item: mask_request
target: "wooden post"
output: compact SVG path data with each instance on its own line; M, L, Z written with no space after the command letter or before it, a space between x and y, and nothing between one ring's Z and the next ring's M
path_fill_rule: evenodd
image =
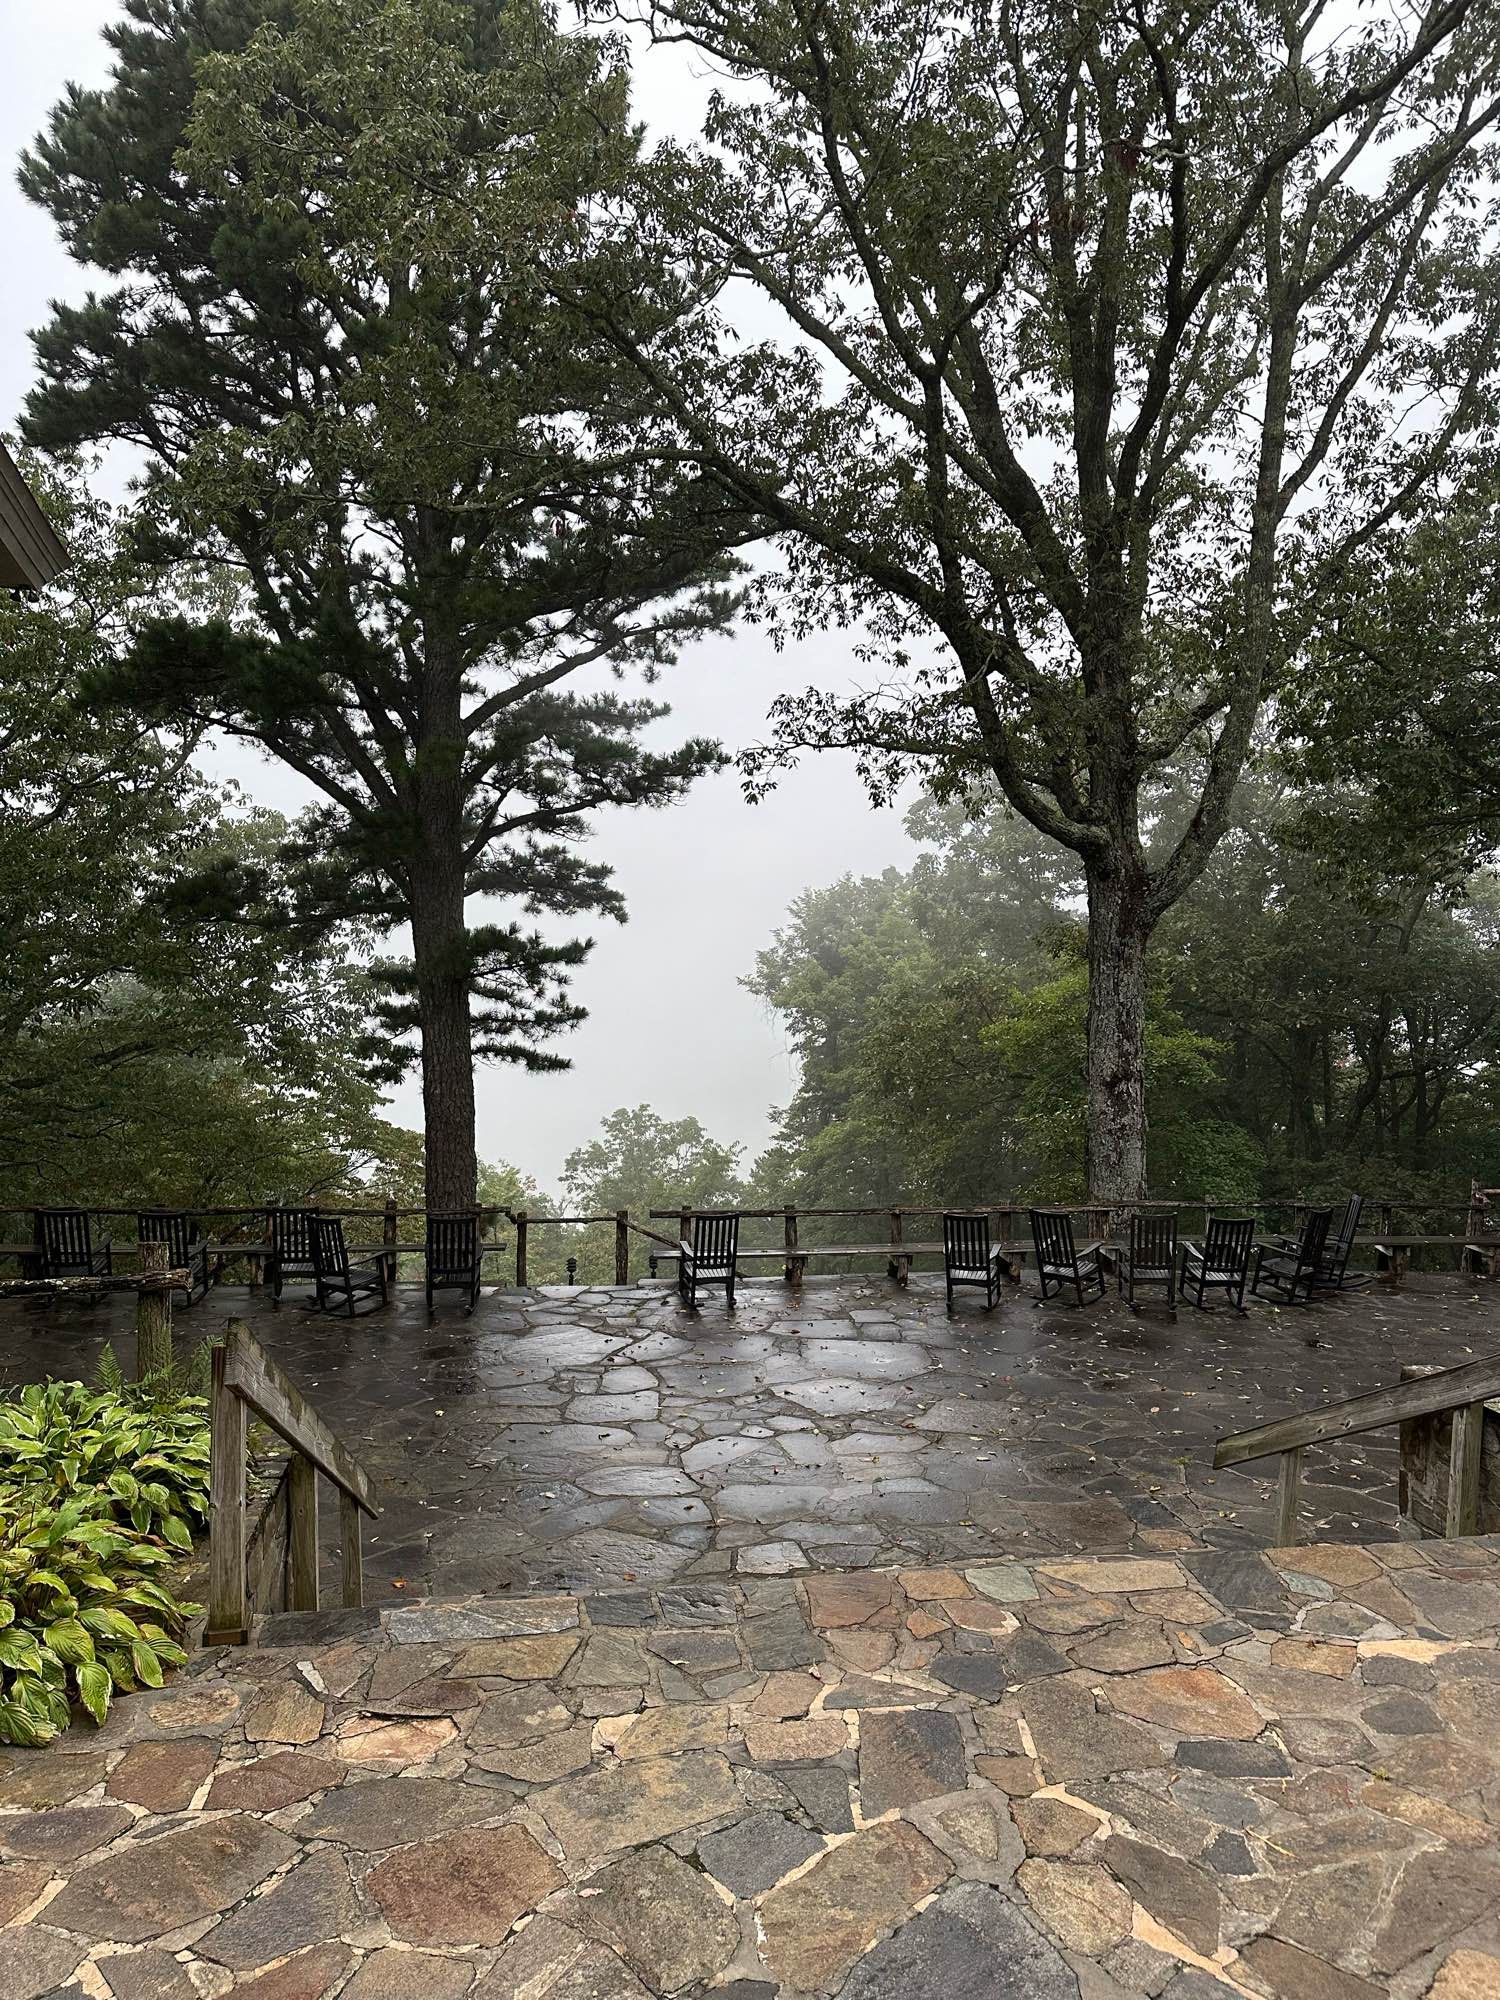
M795 1254L798 1248L798 1219L796 1209L788 1204L784 1211L784 1246L785 1250L784 1279L787 1284L799 1283L803 1267L802 1261Z
M291 1458L289 1485L289 1609L296 1611L316 1611L319 1607L318 1560L318 1503L316 1467L299 1451Z
M901 1286L906 1286L909 1274L909 1260L902 1259L900 1252L903 1239L903 1218L899 1208L892 1208L889 1213L890 1239L891 1254L888 1265L889 1275Z
M142 1381L169 1373L172 1365L172 1306L170 1288L163 1287L138 1290L136 1298L136 1379ZM170 1269L169 1247L165 1242L143 1241L138 1248L141 1274L164 1273Z
M627 1286L629 1282L629 1255L630 1251L628 1219L628 1210L623 1208L616 1211L615 1222L615 1282L617 1286Z
M1481 1460L1485 1407L1482 1400L1454 1410L1452 1417L1448 1497L1444 1534L1449 1538L1477 1533L1479 1521Z
M382 1221L382 1245L393 1249L398 1240L398 1216L395 1196L386 1196Z
M359 1506L352 1495L340 1489L340 1519L342 1602L346 1608L357 1608L363 1605L361 1532L361 1518Z
M518 1209L515 1213L516 1239L516 1283L518 1287L527 1286L527 1211Z
M1280 1453L1277 1501L1277 1519L1276 1546L1294 1546L1298 1538L1297 1523L1302 1447L1295 1447Z
M244 1403L225 1380L225 1347L217 1345L212 1351L210 1502L209 1610L205 1644L242 1644L247 1636L245 1467L246 1463L246 1420Z

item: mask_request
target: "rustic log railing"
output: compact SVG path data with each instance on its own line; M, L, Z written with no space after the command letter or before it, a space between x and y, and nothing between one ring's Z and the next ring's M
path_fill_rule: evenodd
M317 1475L322 1473L339 1492L342 1604L353 1608L363 1604L361 1516L379 1517L370 1477L240 1321L230 1320L224 1342L212 1354L209 1614L204 1644L242 1644L247 1637L250 1619L246 1570L247 1413L253 1413L291 1447L288 1609L319 1609Z
M1218 1440L1213 1465L1219 1470L1273 1454L1279 1457L1277 1546L1290 1546L1296 1542L1302 1454L1306 1447L1424 1417L1452 1413L1445 1535L1450 1537L1475 1533L1479 1516L1481 1450L1485 1401L1500 1394L1500 1359L1492 1356L1271 1422Z
M53 1279L24 1278L0 1281L0 1298L65 1298L116 1292L136 1294L136 1378L142 1380L170 1369L172 1358L172 1291L189 1287L191 1278L189 1271L168 1268L168 1249L165 1243L142 1244L140 1272Z

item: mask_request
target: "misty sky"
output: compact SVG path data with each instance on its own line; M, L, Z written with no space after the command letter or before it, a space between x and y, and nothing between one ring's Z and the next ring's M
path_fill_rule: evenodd
M482 1069L477 1080L480 1157L510 1161L552 1189L568 1151L591 1138L601 1118L619 1104L648 1103L665 1117L697 1116L714 1136L758 1148L768 1136L767 1109L789 1095L794 1070L778 1026L738 983L799 889L843 874L908 865L914 852L897 811L872 812L847 758L824 757L807 762L761 805L746 805L733 772L700 781L683 805L659 811L619 812L597 820L591 851L611 864L631 911L628 925L599 924L594 954L574 982L589 1021L554 1045L573 1058L570 1072L535 1078L507 1067ZM99 28L118 13L117 0L0 0L0 126L7 163L0 200L6 276L0 290L0 428L11 429L33 375L28 331L42 322L49 297L79 297L89 284L56 243L49 218L22 200L12 175L16 153L39 130L67 82L103 83L108 63ZM778 656L762 632L746 629L694 647L662 685L674 712L662 736L714 735L733 750L760 737L769 702L782 687L848 686L858 677L846 636L836 633ZM294 812L310 795L295 775L235 743L215 752L215 769L236 778L258 802ZM670 114L678 129L699 91L676 54L644 60L637 77L637 106L649 120ZM420 1093L414 1080L395 1095L394 1116L420 1125Z

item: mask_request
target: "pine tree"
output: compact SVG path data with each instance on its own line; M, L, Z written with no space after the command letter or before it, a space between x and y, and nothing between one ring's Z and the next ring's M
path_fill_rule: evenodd
M36 339L42 378L28 405L27 436L47 448L118 439L145 452L139 529L154 550L215 562L234 586L224 616L162 619L96 693L257 741L323 795L292 853L305 909L410 931L412 957L384 960L377 1040L385 1074L422 1059L430 1206L461 1207L475 1200L474 1058L564 1067L545 1041L580 1018L566 983L587 942L541 934L530 918L624 913L606 866L579 855L576 842L595 808L667 802L719 757L711 742L648 749L642 734L666 712L640 688L614 689L610 673L648 683L688 637L725 621L739 518L688 473L661 469L636 450L631 380L554 297L588 295L595 265L594 217L636 153L617 49L559 32L549 9L523 0L128 0L107 89L70 90L21 168L25 192L51 212L72 255L119 281L79 306L59 305ZM506 921L469 922L468 898L503 898ZM641 337L657 330L643 298Z

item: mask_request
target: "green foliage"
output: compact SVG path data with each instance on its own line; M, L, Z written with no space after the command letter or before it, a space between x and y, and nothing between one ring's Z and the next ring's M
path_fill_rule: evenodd
M198 1607L178 1602L164 1586L163 1574L174 1562L170 1549L111 1518L98 1495L79 1495L53 1505L29 1488L0 1490L0 1741L39 1746L70 1725L73 1702L102 1724L115 1692L162 1685L165 1667L186 1662L179 1641L185 1621Z
M69 546L69 567L51 588L26 598L0 598L0 897L13 921L0 969L0 1208L57 1200L223 1205L281 1195L350 1193L369 1174L420 1188L420 1141L386 1122L359 1053L368 1007L359 935L350 926L298 929L283 902L265 891L266 864L290 831L276 815L246 811L234 794L208 785L189 760L195 739L78 698L79 683L113 663L167 591L190 585L130 552L127 519L88 494L88 466L48 465L31 455L24 466Z
M191 1550L194 1530L206 1523L208 1513L209 1431L204 1397L179 1393L171 1384L155 1383L91 1390L80 1382L31 1384L0 1404L0 1488L54 1504L77 1498L96 1500L123 1526L165 1542L184 1553Z
M598 1138L568 1155L563 1171L566 1212L608 1215L627 1207L633 1220L644 1223L652 1207L733 1208L745 1199L738 1166L742 1148L713 1141L695 1117L665 1121L647 1105L618 1109L604 1118ZM531 1239L543 1261L533 1264L533 1277L561 1279L560 1261L575 1256L580 1282L613 1282L614 1233L599 1225L579 1231L538 1230ZM645 1238L631 1235L631 1269L637 1276L646 1269L649 1246ZM646 1225L669 1237L676 1236L672 1224L659 1222Z
M209 1441L205 1402L160 1384L91 1391L79 1382L32 1384L0 1403L0 1741L41 1745L69 1724L74 1702L102 1724L115 1692L161 1686L165 1667L186 1661L178 1639L196 1606L178 1601L167 1588L169 1571L208 1515Z
M1392 1196L1410 1212L1500 1174L1500 877L1486 869L1467 876L1451 849L1429 846L1425 872L1397 875L1359 851L1364 801L1326 789L1309 796L1266 778L1245 790L1242 816L1194 891L1165 922L1148 961L1145 1049L1150 1185L1154 1193L1230 1201L1297 1190L1342 1197L1353 1186ZM985 1202L1016 1194L1071 1200L1082 1198L1087 977L1075 888L1041 841L1004 815L926 804L908 822L932 847L909 872L805 892L748 983L783 1015L801 1066L797 1089L751 1179L757 1203ZM1308 844L1308 803L1318 805L1317 841ZM1345 811L1343 839L1323 838Z

